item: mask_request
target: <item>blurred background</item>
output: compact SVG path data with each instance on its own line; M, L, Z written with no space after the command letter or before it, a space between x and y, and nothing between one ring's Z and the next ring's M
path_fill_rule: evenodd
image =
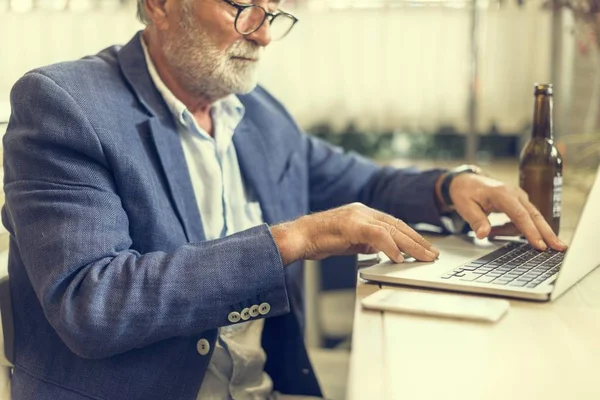
M594 14L597 0L556 0L554 4L539 0L447 0L286 0L284 7L299 17L300 22L284 41L272 44L264 59L261 83L284 103L305 130L342 146L385 161L402 157L444 160L461 159L483 162L493 159L515 157L530 129L532 109L532 85L536 82L553 82L555 86L555 116L557 136L595 132L598 122L598 57L596 33L598 23L585 16ZM0 78L0 123L6 122L9 113L8 94L14 82L25 72L38 66L84 56L116 43L123 44L142 26L135 18L135 0L0 0L0 57L2 64ZM568 5L584 11L573 14Z
M594 169L600 158L599 98L600 76L598 0L496 0L286 0L283 7L301 20L285 40L271 44L264 60L261 81L288 109L305 131L389 165L450 166L473 161L491 169L514 168L522 144L529 137L533 110L533 83L552 82L555 86L555 133L567 168ZM113 44L125 44L142 25L135 19L135 0L0 0L0 134L4 133L10 112L9 91L16 80L31 68L93 54ZM339 257L308 265L308 303L307 340L318 358L320 349L336 358L336 365L343 365L350 350L356 261L354 257ZM341 385L331 398L344 398L345 369L329 368ZM1 251L6 248L7 238L4 230L0 238Z

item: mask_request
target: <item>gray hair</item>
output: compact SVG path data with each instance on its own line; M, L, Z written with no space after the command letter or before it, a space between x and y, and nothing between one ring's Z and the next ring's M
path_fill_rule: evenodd
M145 6L146 0L137 0L137 17L139 21L145 25L149 25L152 22L146 13L145 8Z
M145 9L146 0L137 0L137 10L136 14L139 21L145 25L149 25L153 22L148 16ZM192 0L181 0L182 5L184 6L184 10L189 12L192 5Z

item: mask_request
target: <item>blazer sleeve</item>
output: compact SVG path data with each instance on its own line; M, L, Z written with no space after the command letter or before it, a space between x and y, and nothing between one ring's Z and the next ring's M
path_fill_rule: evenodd
M437 169L422 171L413 168L399 169L379 166L373 162L355 153L345 153L339 148L313 137L307 137L308 145L310 201L311 210L316 211L327 209L354 202L360 202L395 216L408 223L426 223L437 226L442 226L440 213L435 203L434 184L444 171Z
M243 304L270 303L269 317L290 312L281 258L268 226L262 225L222 239L184 245L169 253L159 251L141 254L132 249L128 218L116 190L110 167L96 133L86 117L87 113L64 89L48 76L34 72L26 75L16 84L11 94L12 115L4 141L4 157L6 202L3 211L3 221L11 235L12 247L19 252L10 256L23 265L49 322L68 347L78 355L89 358L107 357L172 337L197 335L207 330L230 324L227 316Z

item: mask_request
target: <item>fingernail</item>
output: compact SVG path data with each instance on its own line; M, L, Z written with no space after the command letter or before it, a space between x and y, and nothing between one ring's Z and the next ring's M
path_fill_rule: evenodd
M399 255L395 261L397 263L402 263L404 261L404 257L400 255L400 257Z
M565 243L560 240L558 240L558 243L560 246L565 248L568 247Z
M431 252L435 253L436 256L439 256L440 253L438 249L432 246L431 245L430 250Z
M547 248L547 246L543 240L539 240L536 242L539 248L543 250L546 250Z
M427 256L433 260L437 258L437 255L431 251L427 250L426 253Z

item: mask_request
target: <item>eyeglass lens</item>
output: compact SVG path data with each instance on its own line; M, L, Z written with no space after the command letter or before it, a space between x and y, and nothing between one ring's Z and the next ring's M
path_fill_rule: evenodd
M255 6L244 8L241 12L240 12L236 22L236 28L240 34L249 34L260 28L261 24L265 18L265 12L261 7ZM286 14L280 14L273 19L270 24L270 31L272 40L277 40L283 38L291 29L295 21Z

